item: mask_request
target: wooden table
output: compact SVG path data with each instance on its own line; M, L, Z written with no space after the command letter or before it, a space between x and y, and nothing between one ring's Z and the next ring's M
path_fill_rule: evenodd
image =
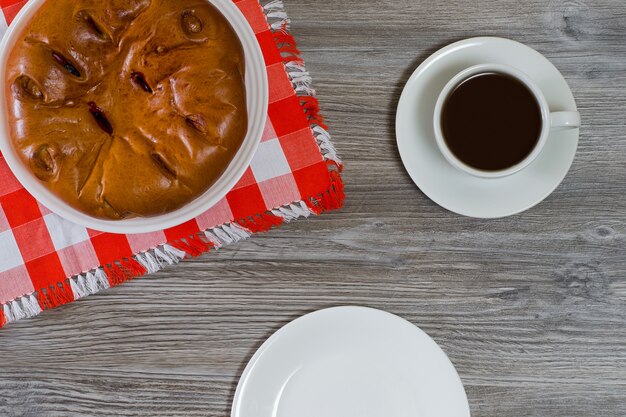
M383 1L377 0L345 0L335 1L285 0L337 146L346 163L347 203L343 211L295 223L229 248L130 283L0 330L0 416L227 416L238 377L256 348L275 330L304 313L329 306L353 304L382 308L406 318L428 332L448 353L464 382L474 416L626 416L626 3L622 0ZM487 221L458 217L433 204L412 183L402 167L395 145L394 118L399 94L410 73L427 56L448 43L477 35L503 36L522 41L546 55L564 73L576 97L584 121L578 155L566 181L544 202L526 213L507 219Z

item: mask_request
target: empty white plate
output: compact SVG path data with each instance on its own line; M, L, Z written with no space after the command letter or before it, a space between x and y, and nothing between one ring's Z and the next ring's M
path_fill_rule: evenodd
M471 414L461 380L447 356L427 334L404 319L386 312L362 307L337 307L308 314L286 325L267 340L255 354L244 371L236 391L231 417L467 417Z

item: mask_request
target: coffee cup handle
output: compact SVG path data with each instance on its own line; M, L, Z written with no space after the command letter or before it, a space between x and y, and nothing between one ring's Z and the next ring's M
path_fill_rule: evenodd
M552 112L550 115L550 124L551 128L564 128L568 129L573 128L579 128L581 124L581 120L579 112L573 111L563 111L561 112Z

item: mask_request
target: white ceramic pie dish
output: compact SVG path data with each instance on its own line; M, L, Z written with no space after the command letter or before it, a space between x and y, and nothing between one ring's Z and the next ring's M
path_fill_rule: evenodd
M95 218L73 208L46 188L23 162L13 147L8 122L8 113L4 96L0 101L0 150L11 170L24 187L41 203L55 213L68 220L92 229L114 233L147 233L179 225L203 213L223 198L239 180L249 165L260 142L267 116L268 96L268 81L264 59L255 35L244 16L231 0L207 0L212 4L226 17L239 37L244 50L246 66L245 82L246 86L248 117L248 132L239 150L223 174L205 193L181 208L169 213L152 217L136 218L115 221ZM18 36L37 10L46 0L30 0L14 19L0 43L0 91L5 91L5 74L7 57Z

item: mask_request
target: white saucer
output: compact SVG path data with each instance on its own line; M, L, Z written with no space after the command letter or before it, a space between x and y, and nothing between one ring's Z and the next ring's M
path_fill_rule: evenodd
M578 143L579 129L564 130L552 132L544 149L535 161L525 169L508 177L493 179L477 178L456 169L447 162L436 146L432 120L435 104L439 94L447 82L460 71L471 66L486 63L502 64L512 66L524 72L538 84L547 99L551 111L577 111L576 103L565 79L550 61L533 49L520 43L506 39L490 37L477 37L457 42L441 49L424 61L411 76L405 87L399 102L396 119L396 133L398 146L405 168L417 186L432 200L444 208L462 215L481 218L495 218L509 216L531 208L552 193L565 177L573 161Z
M470 417L469 406L460 378L446 355L430 337L407 321L389 313L362 307L337 307L308 314L286 325L267 340L255 354L244 371L235 394L231 417Z

